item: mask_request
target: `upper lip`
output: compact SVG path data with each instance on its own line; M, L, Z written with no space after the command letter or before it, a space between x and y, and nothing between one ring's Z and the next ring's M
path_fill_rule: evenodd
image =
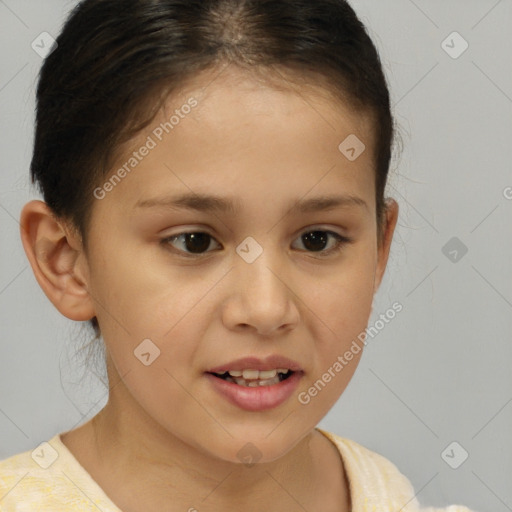
M240 371L245 369L249 369L262 371L276 369L288 369L294 371L302 371L301 367L297 362L283 356L277 355L272 355L263 359L255 357L244 357L210 369L207 373L224 373L230 371Z

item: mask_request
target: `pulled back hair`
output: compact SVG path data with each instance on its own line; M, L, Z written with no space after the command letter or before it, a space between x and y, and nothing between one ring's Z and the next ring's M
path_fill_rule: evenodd
M57 40L57 47L46 59L40 72L36 102L37 108L34 147L30 170L33 183L37 183L45 201L56 217L70 221L80 234L85 248L90 216L95 198L92 191L108 177L119 147L152 122L167 97L201 72L218 68L225 64L233 64L247 71L269 76L276 70L281 77L307 77L356 110L370 113L373 119L377 225L379 238L385 214L385 189L392 152L394 129L388 88L378 53L364 26L346 0L83 0L71 12ZM91 322L98 337L99 327L95 317Z

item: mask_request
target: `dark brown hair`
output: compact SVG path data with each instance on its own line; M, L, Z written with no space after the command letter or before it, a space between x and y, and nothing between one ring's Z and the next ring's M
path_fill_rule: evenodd
M152 121L166 97L200 72L231 63L251 72L277 73L291 83L294 78L306 77L340 99L348 100L353 109L370 113L374 122L376 203L379 238L385 213L384 193L391 159L394 130L388 89L378 53L364 26L346 0L83 0L71 13L57 40L58 47L46 58L41 70L37 90L37 109L35 139L31 170L32 181L38 184L46 202L57 217L70 220L79 232L86 248L89 219L94 200L93 190L105 181L118 149ZM95 317L92 322L98 336L98 325Z

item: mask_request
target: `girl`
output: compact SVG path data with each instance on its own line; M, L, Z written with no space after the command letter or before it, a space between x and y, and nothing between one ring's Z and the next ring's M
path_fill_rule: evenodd
M0 463L0 511L100 510L104 512L264 510L347 512L421 510L411 485L391 462L358 444L316 427L345 390L360 360L373 299L383 277L398 216L398 203L384 197L394 132L388 90L377 51L351 7L343 0L84 0L73 11L41 71L37 94L37 127L31 173L45 200L28 202L21 214L21 237L34 274L46 295L63 315L76 321L89 321L105 343L110 393L107 405L87 423ZM469 510L452 505L446 512Z

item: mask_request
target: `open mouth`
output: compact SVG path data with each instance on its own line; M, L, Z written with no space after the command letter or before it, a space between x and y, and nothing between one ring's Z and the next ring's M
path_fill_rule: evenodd
M208 372L218 378L241 386L249 387L270 386L280 383L290 377L296 372L286 369L278 369L276 370L263 371L259 372L256 370L232 371L227 371L223 373L218 373Z

